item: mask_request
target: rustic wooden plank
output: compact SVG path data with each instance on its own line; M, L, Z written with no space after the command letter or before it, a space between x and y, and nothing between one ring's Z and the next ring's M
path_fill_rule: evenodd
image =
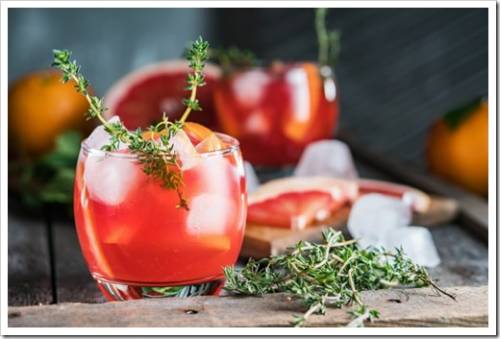
M471 236L467 230L455 224L450 224L430 229L436 246L441 259L441 264L436 267L428 269L430 276L442 286L473 285L484 285L488 283L488 248L480 239Z
M355 156L363 161L402 182L414 186L427 192L453 198L458 201L460 211L459 216L462 224L468 228L484 241L488 241L488 204L486 200L478 196L468 192L454 185L437 178L428 173L424 173L414 167L402 163L391 157L382 155L357 142L344 131L337 136L349 145Z
M143 300L123 302L113 302L102 304L65 304L45 306L10 307L8 320L11 327L159 327L240 326L289 326L293 316L305 310L297 301L281 294L259 297L199 297ZM368 306L380 310L381 318L368 326L448 326L485 327L488 323L488 287L453 287L446 290L456 295L456 301L438 294L430 288L413 289L383 290L362 293L362 297ZM350 320L346 312L348 309L329 309L325 316L312 316L307 326L345 326Z
M446 224L454 220L458 213L458 202L454 199L444 197L436 196L431 196L431 202L428 210L424 213L414 213L412 223L416 225L431 226Z
M8 220L8 305L23 305L44 304L53 303L47 233L46 225L42 219L31 219L9 211Z
M56 269L57 285L57 298L59 303L72 302L77 302L96 303L103 302L106 300L99 291L95 282L89 272L83 257L78 240L74 223L68 220L59 220L54 223L54 243L56 259L55 265Z

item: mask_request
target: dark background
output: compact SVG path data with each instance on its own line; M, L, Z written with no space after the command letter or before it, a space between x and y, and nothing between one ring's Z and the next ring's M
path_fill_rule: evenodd
M425 136L430 123L446 111L479 95L487 95L488 22L486 9L331 9L328 26L342 31L342 52L336 71L340 93L341 111L340 129L350 132L357 140L385 153L420 167L424 166L423 153ZM119 78L135 68L164 59L179 57L187 43L201 34L215 47L234 46L251 49L263 60L316 60L317 51L313 9L9 9L9 82L29 71L47 67L51 61L51 48L66 48L72 50L99 94L103 94Z

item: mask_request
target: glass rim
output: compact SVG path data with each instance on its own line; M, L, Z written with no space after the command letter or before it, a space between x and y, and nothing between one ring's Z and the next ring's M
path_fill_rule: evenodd
M228 146L219 150L212 151L200 153L196 153L196 157L208 158L210 157L223 156L234 153L240 150L240 145L239 141L235 138L229 135L222 133L214 132L217 136L223 140ZM83 151L86 156L91 155L97 155L106 157L119 158L124 159L137 160L137 155L132 154L128 153L123 153L112 151L106 151L92 147L87 144L89 138L85 138L81 143L81 151Z

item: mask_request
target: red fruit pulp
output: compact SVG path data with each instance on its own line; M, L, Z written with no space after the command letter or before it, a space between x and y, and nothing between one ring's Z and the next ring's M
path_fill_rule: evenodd
M186 78L190 69L185 61L170 61L144 67L131 73L118 81L108 92L105 96L105 104L109 109L104 113L107 119L116 114L128 129L145 128L158 121L165 112L171 121L178 119L184 110L183 99L189 94L186 88ZM206 85L198 89L197 97L203 109L203 112L194 112L190 116L190 120L211 127L215 126L215 118L213 98L212 92L220 73L219 69L215 65L207 64L204 72Z
M294 229L301 229L313 223L320 212L328 216L331 211L336 209L344 204L344 201L335 201L329 193L318 191L306 191L304 192L294 192L284 193L274 198L253 204L248 207L248 215L247 220L252 223L262 225L271 226Z
M183 193L188 202L189 210L177 208L178 198L176 191L163 188L159 183L143 173L141 165L129 157L121 157L114 154L103 158L82 149L77 167L74 195L74 209L76 225L81 248L91 273L98 280L121 284L141 286L171 286L191 284L223 279L223 267L233 265L238 257L243 238L246 214L246 195L241 156L239 152L205 154L183 171L184 189Z
M333 78L322 78L316 65L309 63L298 63L264 69L256 68L234 73L218 81L214 91L216 111L219 124L223 131L237 138L240 142L245 159L257 165L277 166L297 163L304 149L310 142L331 137L335 129L338 116L338 105L337 92Z

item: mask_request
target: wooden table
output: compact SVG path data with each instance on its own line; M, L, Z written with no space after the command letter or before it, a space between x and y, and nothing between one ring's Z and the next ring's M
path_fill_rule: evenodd
M151 325L153 320L143 315L140 319L116 320L94 316L112 310L143 309L146 315L160 306L166 310L195 308L200 306L217 308L229 303L236 307L260 307L275 306L282 296L249 299L204 297L179 300L127 302L102 304L104 300L89 274L81 254L73 223L67 219L57 218L48 210L43 217L30 218L25 211L9 211L9 225L8 274L9 278L8 299L9 306L34 306L29 308L9 307L9 323L16 326L33 326L40 325L67 326L71 325L94 326L98 325L119 326ZM487 202L463 191L398 163L379 161L379 157L356 148L355 142L352 146L360 176L411 184L426 191L443 195L449 193L464 205L459 219L449 224L431 228L442 262L441 266L429 270L432 277L443 287L451 287L466 296L456 304L443 303L440 298L438 304L444 307L439 311L453 316L419 317L403 312L407 308L391 305L379 325L398 325L411 324L420 326L449 325L486 326L487 310L487 290L484 286L488 281L487 220ZM291 312L301 312L297 305L287 303L284 310L275 316L250 323L243 323L236 317L227 317L227 323L214 321L214 317L206 316L201 324L223 326L227 325L250 326L286 325L283 319ZM342 325L346 319L335 313L312 324L327 326ZM468 316L457 311L457 306L464 307L465 303L473 303L479 307L480 313ZM178 323L168 321L165 326L185 326L192 317L177 314ZM372 302L386 298L389 291L366 292ZM422 302L422 296L429 295L429 290L410 291L419 296L414 302ZM101 304L96 306L65 303ZM397 319L392 317L398 313L405 315ZM32 305L61 304L44 307ZM404 305L412 307L413 301ZM105 319L111 321L104 325ZM47 314L52 315L48 321Z

